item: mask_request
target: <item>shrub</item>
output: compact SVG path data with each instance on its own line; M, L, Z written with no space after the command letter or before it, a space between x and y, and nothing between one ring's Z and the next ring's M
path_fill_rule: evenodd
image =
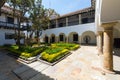
M13 46L9 46L14 49L19 49L19 46L15 45L11 45Z
M48 53L45 51L42 53L41 54L41 58L47 61L52 63L53 62L59 59L65 55L69 52L68 49L63 49L57 52L52 54ZM53 48L53 50L54 50L54 49Z
M79 45L78 44L68 43L56 43L52 44L52 47L55 47L53 48L57 47L61 47L65 48L69 50L75 50L79 48Z
M17 56L26 58L33 57L39 54L45 50L47 48L45 47L39 47L35 48L37 47L33 48L29 46L21 46L19 47L15 45L13 46L12 46L6 49L8 49L11 53L12 51L12 54Z

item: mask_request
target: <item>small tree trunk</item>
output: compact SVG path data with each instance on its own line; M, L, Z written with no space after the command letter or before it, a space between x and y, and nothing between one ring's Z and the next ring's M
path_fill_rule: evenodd
M39 45L39 31L37 31L37 42Z
M20 17L18 20L18 32L17 39L17 43L15 44L20 45Z

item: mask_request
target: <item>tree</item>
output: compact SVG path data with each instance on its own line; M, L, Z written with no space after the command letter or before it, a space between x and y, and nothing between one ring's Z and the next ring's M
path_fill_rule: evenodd
M27 13L30 8L31 1L29 0L7 0L8 4L13 7L14 12L13 10L13 16L15 16L15 12L16 8L17 10L21 10L20 11L18 18L18 27L17 40L16 44L20 45L20 32L21 26L21 22L24 21L25 14Z
M40 37L42 33L42 29L43 30L47 29L50 23L50 20L51 16L57 14L55 15L59 15L52 9L48 9L44 8L45 7L41 4L42 2L42 0L37 0L37 1L32 3L31 10L29 11L30 17L31 22L32 20L32 33L35 32L36 34L37 41L39 44L39 37Z

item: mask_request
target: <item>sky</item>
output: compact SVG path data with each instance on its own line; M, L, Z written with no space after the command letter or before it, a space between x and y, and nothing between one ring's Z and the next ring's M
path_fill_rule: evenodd
M51 8L55 10L58 14L62 15L72 12L79 10L84 8L92 6L91 5L91 0L42 0L42 4L43 4L45 8Z

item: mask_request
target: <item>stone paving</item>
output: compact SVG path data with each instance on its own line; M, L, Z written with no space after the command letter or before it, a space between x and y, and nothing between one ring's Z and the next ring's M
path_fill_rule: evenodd
M0 76L0 80L20 80L18 79L25 80L120 80L120 57L119 50L115 50L114 53L114 69L116 72L116 74L103 74L102 65L102 56L98 56L97 54L97 50L95 46L80 46L82 47L75 51L72 51L72 54L63 60L56 64L57 65L52 66L42 63L38 61L35 62L30 64L26 64L15 62L18 61L11 58L10 57L10 61L8 56L4 57L5 58L8 60L4 61L5 59L1 58L2 56L5 56L5 54L0 54ZM10 79L10 77L8 75L12 75L10 76L14 77ZM9 73L7 76L7 74L3 72L7 72ZM3 59L2 61L4 62L1 62L1 59L2 59ZM10 68L10 72L8 68L9 67ZM2 68L1 65L3 63ZM13 65L10 65L11 63ZM17 76L17 77L15 76L16 74ZM5 67L3 67L4 66L5 64ZM5 62L7 63L4 63Z
M0 50L0 80L20 80L16 75L12 73L12 70L22 65L22 64L16 61L17 60L11 57L7 56L7 52L2 50Z

